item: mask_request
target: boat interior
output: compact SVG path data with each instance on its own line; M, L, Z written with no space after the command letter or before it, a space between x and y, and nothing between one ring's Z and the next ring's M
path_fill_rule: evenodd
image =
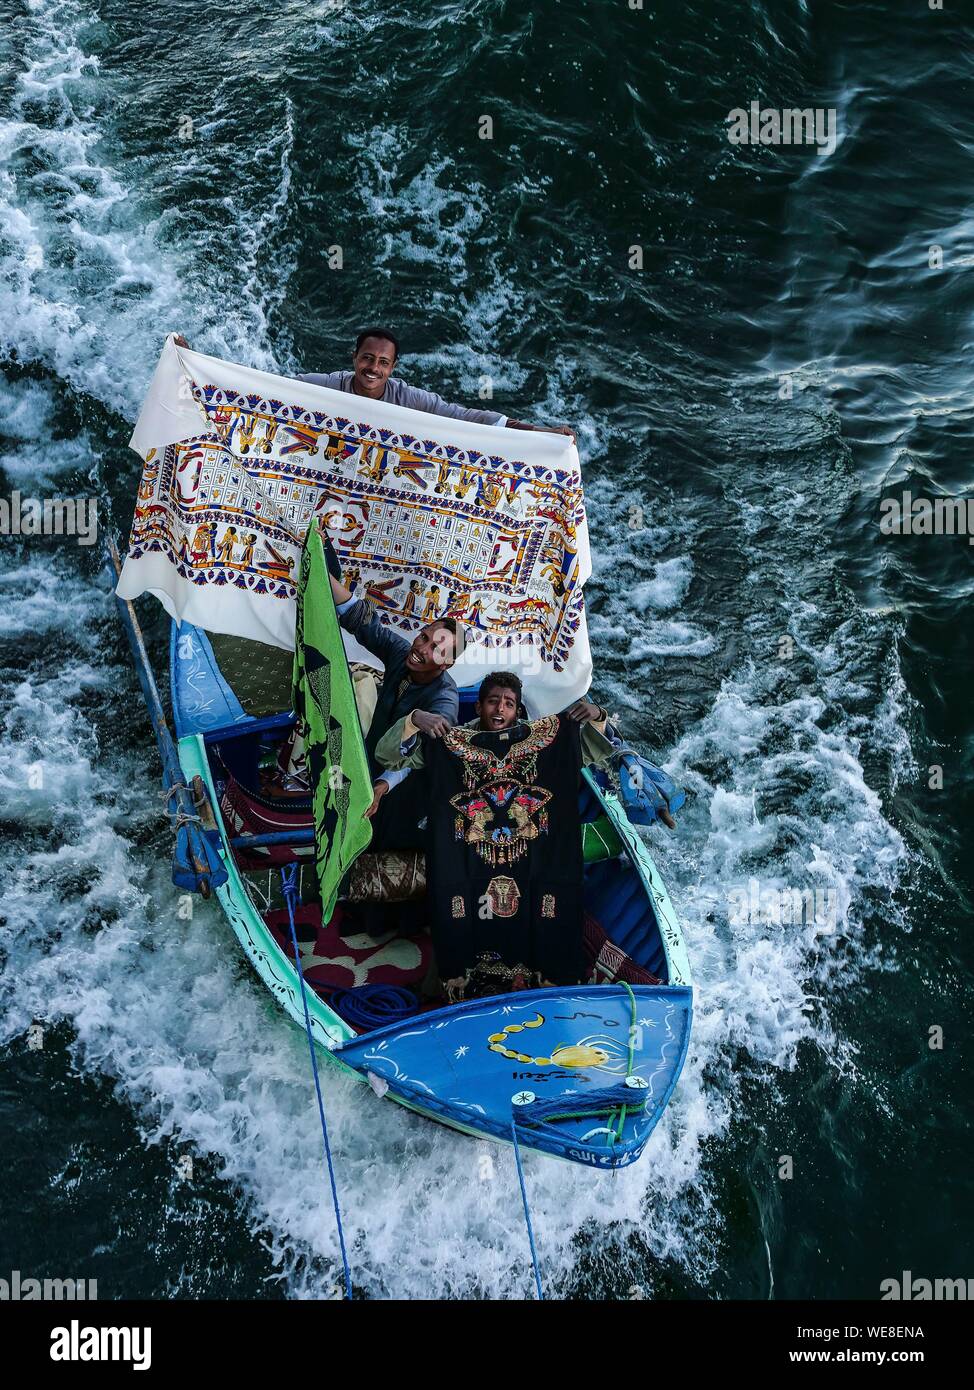
M398 986L416 994L416 1011L443 1007L444 997L436 975L422 892L396 905L396 929L378 934L357 930L354 893L344 888L331 921L323 922L313 860L314 838L310 798L273 795L270 776L295 719L280 707L290 702L290 655L256 643L213 637L185 625L173 631L171 661L173 711L179 735L202 734L229 843L248 892L287 958L293 958L288 914L282 892L280 867L296 864L300 905L294 917L306 983L333 1008L342 994L342 1016L359 1032L353 995L364 986ZM585 983L627 978L631 983L668 984L668 965L653 898L595 788L609 785L602 774L587 769L580 788L579 809L583 827L586 959L592 970ZM476 687L461 689L460 721L473 719Z

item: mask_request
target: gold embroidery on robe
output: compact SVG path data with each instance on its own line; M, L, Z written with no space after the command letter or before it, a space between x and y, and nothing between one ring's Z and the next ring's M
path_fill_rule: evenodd
M514 879L504 875L499 875L490 880L487 890L488 905L491 915L505 918L515 916L520 903L520 892Z

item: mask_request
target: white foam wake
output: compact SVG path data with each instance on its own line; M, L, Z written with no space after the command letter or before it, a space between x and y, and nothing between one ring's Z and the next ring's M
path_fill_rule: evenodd
M171 135L180 159L171 176L188 184L203 181L212 192L199 213L194 247L181 249L177 231L188 210L180 206L178 186L169 190L171 206L127 183L124 132L116 114L133 100L124 71L104 76L97 55L84 49L96 19L85 0L29 0L29 22L25 25L8 113L0 122L0 348L44 364L64 380L132 420L166 333L179 329L202 350L274 371L268 321L286 291L290 262L267 251L289 197L294 130L291 104L285 96L280 119L240 163L241 195L227 200L220 182L220 160L204 128L187 144ZM218 123L219 93L212 93L209 109Z

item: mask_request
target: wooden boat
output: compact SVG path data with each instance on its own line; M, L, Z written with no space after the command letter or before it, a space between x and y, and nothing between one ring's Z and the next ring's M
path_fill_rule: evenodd
M579 803L587 837L584 888L589 923L604 934L593 974L655 977L658 983L611 981L526 990L440 1007L423 1007L396 1022L361 1032L330 1002L335 973L353 988L369 979L371 958L350 961L348 943L315 918L313 870L298 871L308 898L296 912L309 952L301 944L311 1035L322 1052L385 1098L469 1134L517 1144L598 1168L618 1168L638 1159L677 1082L688 1047L692 1005L690 971L679 923L659 873L604 775L586 768ZM287 844L297 865L312 850L311 832L282 829L260 837L236 834L221 810L229 777L254 787L260 765L275 757L294 720L288 709L249 714L213 649L227 644L185 623L171 631L170 668L176 756L186 786L197 788L196 803L205 807L202 826L182 815L196 844L191 863L210 858L203 887L214 890L229 923L262 981L291 1020L305 1027L301 983L288 938L279 873L256 866L262 850ZM475 689L461 690L461 720L472 717ZM119 601L127 628L135 616ZM177 781L167 764L167 786Z

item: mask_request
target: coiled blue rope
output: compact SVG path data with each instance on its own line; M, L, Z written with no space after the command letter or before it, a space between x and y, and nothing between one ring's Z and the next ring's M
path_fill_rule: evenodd
M336 987L327 993L327 1001L330 1007L353 1027L360 1031L367 1031L399 1021L417 1012L419 1005L417 996L409 990L398 986L378 984L366 984L353 988Z
M324 1146L344 1272L346 1298L352 1299L352 1282L348 1261L333 1163L329 1140L307 999L307 991L302 966L295 925L295 912L298 894L297 879L299 864L293 863L281 869L282 889L288 912L293 952L300 985L305 1022Z

